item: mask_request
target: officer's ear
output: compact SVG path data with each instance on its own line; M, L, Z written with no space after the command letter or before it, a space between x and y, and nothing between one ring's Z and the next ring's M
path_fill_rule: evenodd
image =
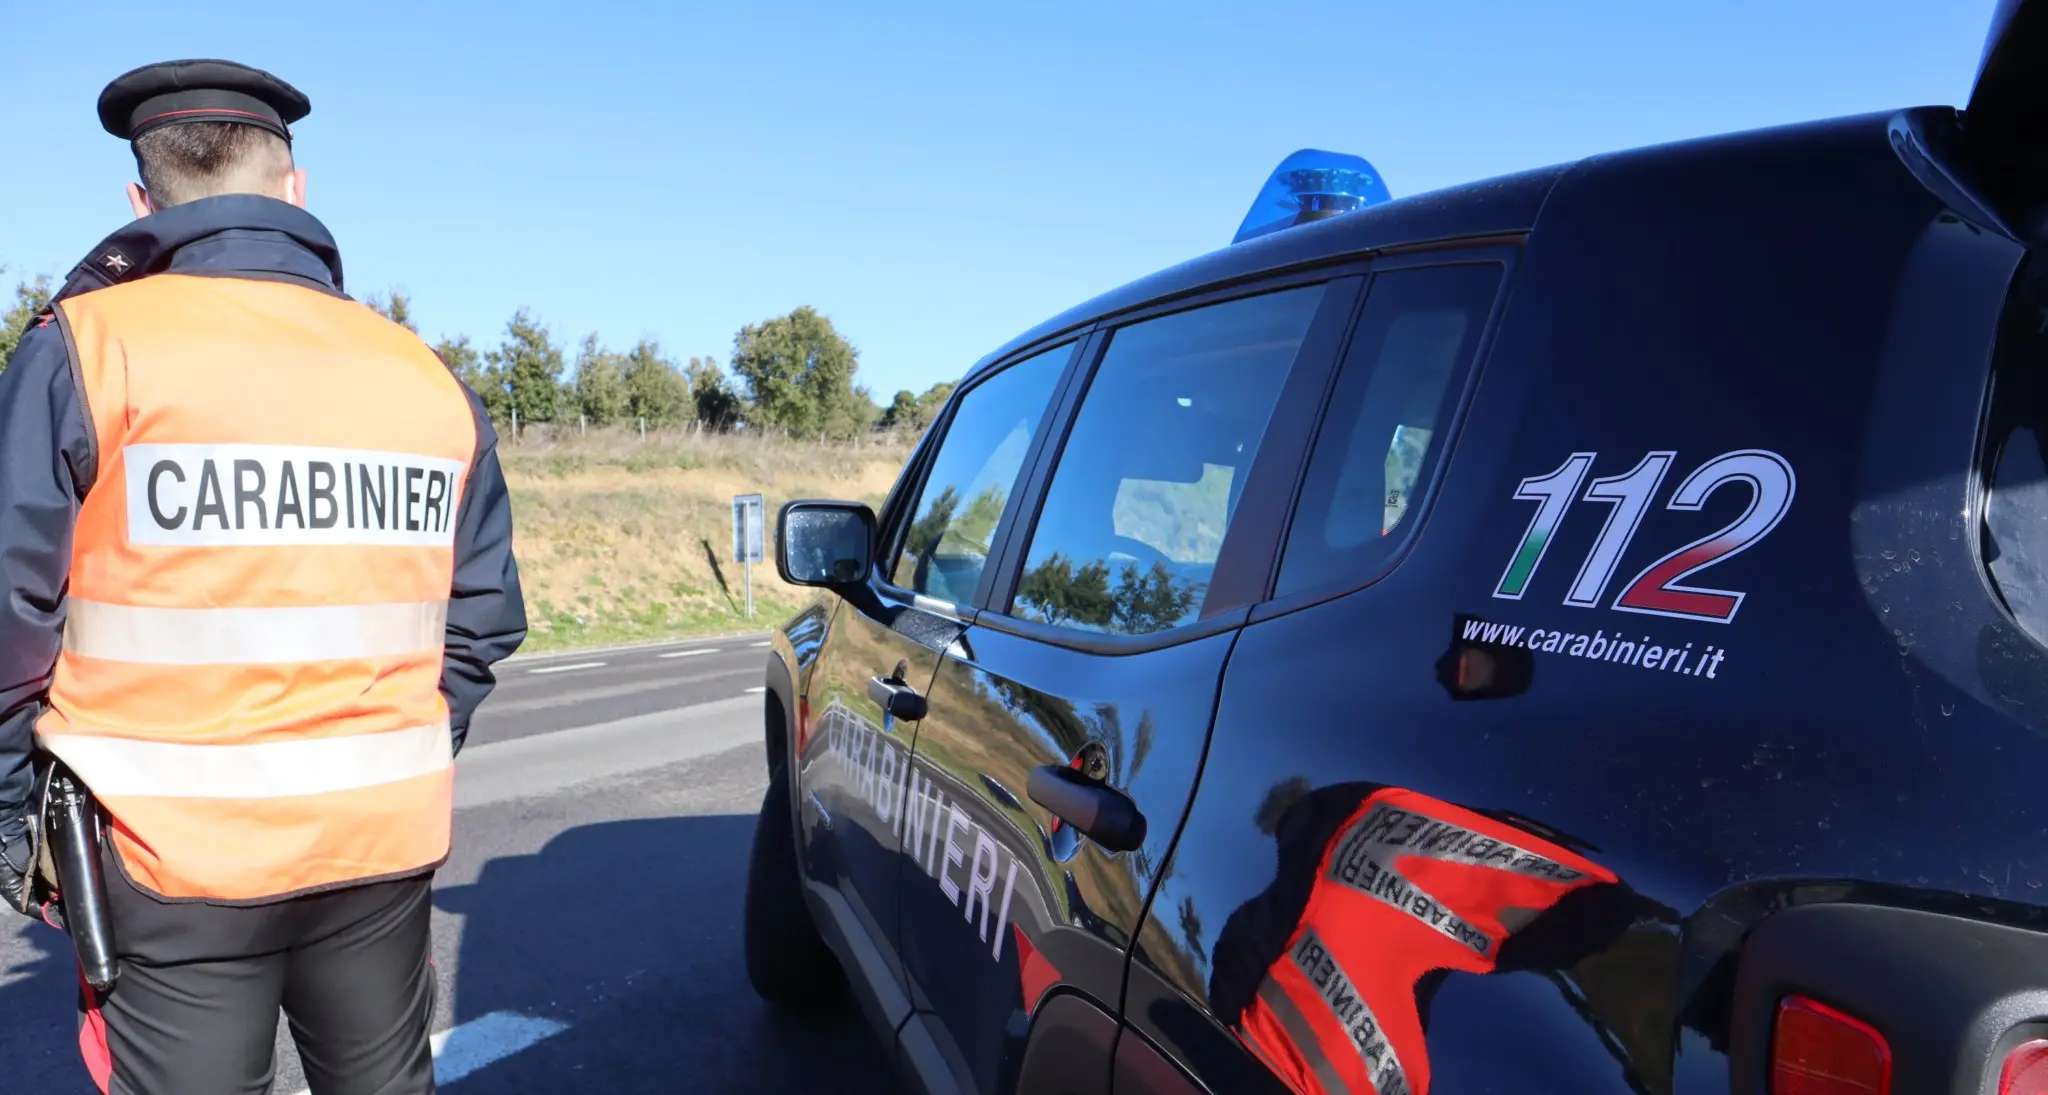
M127 186L127 193L134 216L138 219L145 217L154 212L153 205L145 188L138 184L130 182Z
M306 204L305 200L307 175L306 170L302 168L295 168L288 175L286 181L286 200L297 207L304 208Z

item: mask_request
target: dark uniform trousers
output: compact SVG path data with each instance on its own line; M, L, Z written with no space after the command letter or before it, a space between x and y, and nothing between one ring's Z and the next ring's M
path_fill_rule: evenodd
M277 1015L283 1009L312 1095L421 1095L435 1091L429 1037L436 994L429 933L431 875L366 884L260 905L237 906L165 901L137 889L111 861L107 871L111 918L121 967L115 985L103 994L81 984L81 1049L100 1089L113 1095L267 1095L273 1083Z

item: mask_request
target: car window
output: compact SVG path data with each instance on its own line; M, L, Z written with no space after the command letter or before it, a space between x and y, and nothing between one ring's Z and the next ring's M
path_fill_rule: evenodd
M1141 634L1165 630L1197 617L1229 522L1290 368L1325 290L1321 284L1244 298L1132 324L1114 331L1078 412L1048 489L1012 602L1012 613L1020 618L1110 634Z
M1289 593L1346 577L1366 577L1384 560L1413 518L1412 499L1427 485L1442 447L1440 434L1455 403L1490 310L1503 270L1498 264L1468 264L1393 270L1374 277L1317 438L1283 555L1276 594Z
M890 576L894 585L947 602L968 604L973 598L997 528L1050 399L1072 351L1071 343L1040 353L1002 369L963 394L932 461Z

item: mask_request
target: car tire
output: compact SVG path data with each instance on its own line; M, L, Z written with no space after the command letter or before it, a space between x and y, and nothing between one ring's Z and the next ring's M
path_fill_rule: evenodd
M753 839L744 914L744 950L749 979L756 993L770 1003L791 1011L816 1012L838 1002L845 987L844 975L835 955L823 941L805 903L793 829L787 769L778 765L772 773Z

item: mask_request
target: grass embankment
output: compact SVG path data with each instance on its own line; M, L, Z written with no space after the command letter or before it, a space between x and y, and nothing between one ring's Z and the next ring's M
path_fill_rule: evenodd
M731 561L731 498L761 492L770 536L778 506L794 497L848 498L878 505L908 457L909 439L879 436L854 442L827 443L754 436L650 432L644 442L635 431L595 432L552 440L504 438L500 453L512 495L515 537L531 628L522 653L740 631L774 626L809 599L810 592L782 584L775 573L771 539L768 561L753 568L754 619L746 619L743 567Z

